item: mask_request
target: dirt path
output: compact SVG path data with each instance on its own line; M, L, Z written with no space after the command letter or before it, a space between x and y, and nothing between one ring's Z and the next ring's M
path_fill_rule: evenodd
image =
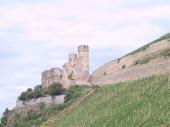
M74 102L69 106L55 116L51 118L40 127L49 127L49 125L53 125L51 124L55 123L61 119L68 113L72 111L82 103L80 102L82 102L90 96L95 90L96 89L92 89L88 91L86 93L80 97Z

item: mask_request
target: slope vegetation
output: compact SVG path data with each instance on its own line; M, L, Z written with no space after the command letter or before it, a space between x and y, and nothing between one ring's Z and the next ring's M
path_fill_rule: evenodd
M71 111L67 113L59 120L54 121L48 124L48 127L115 127L169 127L170 125L170 80L169 75L161 75L159 76L154 76L134 81L107 86L97 88L94 94L84 101L78 107Z

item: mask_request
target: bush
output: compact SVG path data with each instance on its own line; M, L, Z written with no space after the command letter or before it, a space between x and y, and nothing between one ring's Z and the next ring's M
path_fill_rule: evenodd
M38 85L34 87L34 90L30 88L26 91L21 93L21 94L18 98L18 100L25 101L32 100L30 99L44 97L47 95L53 96L58 95L60 95L64 93L65 91L65 89L64 89L62 84L60 83L54 83L47 88L43 89L42 86L43 85Z
M35 87L34 90L34 96L35 98L44 97L45 95L44 91L42 87L42 85L39 85Z
M75 85L77 86L72 86L67 90L65 98L65 102L69 101L73 99L75 99L81 96L84 91L89 87L87 86L81 86Z
M27 92L22 92L20 96L18 98L19 100L26 101L27 99Z
M125 65L123 65L122 68L123 69L127 66Z
M145 58L140 60L135 61L134 65L143 64L145 64L149 63L150 59L149 58Z
M8 114L9 111L7 107L5 111L3 114L3 115L0 120L0 127L2 127L6 126L8 121L8 116L7 118Z
M27 99L29 100L34 98L34 94L33 89L29 88L27 91Z
M36 112L28 112L26 120L32 120L37 119L40 115Z
M46 91L46 94L51 96L60 95L64 93L65 91L65 89L64 89L62 84L58 83L54 83L48 87Z

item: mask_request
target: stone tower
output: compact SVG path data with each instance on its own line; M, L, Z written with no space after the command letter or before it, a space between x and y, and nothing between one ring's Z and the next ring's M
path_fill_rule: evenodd
M49 70L44 71L42 74L42 83L43 87L47 87L53 83L55 82L59 82L62 83L65 88L67 88L73 85L90 85L89 82L89 46L87 45L81 45L79 46L78 47L78 55L75 53L70 53L68 57L68 62L63 65L62 68L62 69L57 68L53 68Z
M78 76L77 74L76 84L87 84L89 79L89 46L87 45L81 45L79 46L78 47L78 65L77 70L78 74L77 72Z

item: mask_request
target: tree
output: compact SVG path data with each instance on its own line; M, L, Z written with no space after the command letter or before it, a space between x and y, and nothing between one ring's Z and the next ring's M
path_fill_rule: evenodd
M54 83L48 87L46 91L47 94L51 96L60 95L64 93L65 91L65 89L64 89L62 84L60 83Z
M3 127L7 125L8 119L8 113L9 111L7 107L5 111L6 112L4 112L2 117L0 121L0 127Z
M22 92L20 96L17 98L22 101L26 101L27 99L27 92Z
M44 91L42 87L42 85L37 85L39 86L34 87L34 96L35 98L44 97L45 96Z
M28 88L27 93L27 99L29 100L34 98L34 94L33 89L29 88Z

